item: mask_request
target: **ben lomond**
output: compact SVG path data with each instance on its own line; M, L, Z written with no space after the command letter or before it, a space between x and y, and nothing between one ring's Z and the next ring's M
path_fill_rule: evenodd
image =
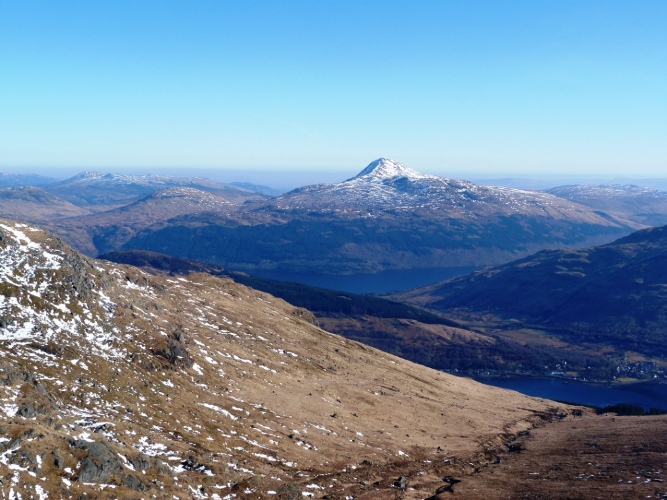
M631 231L635 226L581 205L546 193L499 187L490 187L420 173L396 162L382 158L371 163L356 176L341 183L307 186L265 201L245 203L232 213L205 213L180 216L148 227L124 244L124 249L142 249L219 264L231 269L247 271L262 270L338 274L369 273L392 269L449 268L503 263L541 249L568 246L581 246L610 241Z

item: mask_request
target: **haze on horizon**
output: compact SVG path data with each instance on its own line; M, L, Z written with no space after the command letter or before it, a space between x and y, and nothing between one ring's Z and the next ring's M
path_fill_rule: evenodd
M588 176L592 178L666 177L667 158L667 3L658 0L624 1L433 1L245 2L72 1L42 2L3 2L0 23L0 169L65 177L82 170L152 172L244 180L272 185L290 178L344 180L380 156L389 157L420 171L467 179L518 176Z

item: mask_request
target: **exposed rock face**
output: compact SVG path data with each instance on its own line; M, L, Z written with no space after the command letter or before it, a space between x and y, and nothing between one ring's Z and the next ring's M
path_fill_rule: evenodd
M81 465L78 474L78 480L85 483L109 483L113 475L119 475L122 471L122 467L119 458L107 444L102 442L76 440L69 444L76 449L83 450L86 454L81 461Z
M166 347L159 348L154 350L154 353L165 359L171 364L178 367L190 368L193 363L186 349L180 342L169 339L168 344Z
M37 406L32 402L25 402L17 412L17 415L28 419L36 417L38 414L42 414L46 412L44 406Z

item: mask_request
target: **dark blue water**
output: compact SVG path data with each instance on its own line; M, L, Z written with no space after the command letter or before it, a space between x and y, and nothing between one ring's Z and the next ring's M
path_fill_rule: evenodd
M378 294L412 289L448 279L453 277L470 273L479 268L473 267L462 267L460 268L446 268L403 270L389 270L371 274L335 275L267 271L259 270L254 270L248 273L256 276L278 280L296 282L308 285L359 294L376 293Z
M587 405L603 406L621 403L629 403L642 406L646 410L657 408L667 411L667 384L654 381L623 384L598 384L548 377L494 377L492 378L480 378L476 380L486 384L513 390L532 396Z

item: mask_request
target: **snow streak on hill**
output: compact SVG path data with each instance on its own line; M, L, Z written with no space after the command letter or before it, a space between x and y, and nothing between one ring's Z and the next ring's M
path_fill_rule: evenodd
M211 179L199 177L176 177L170 176L149 174L143 175L132 175L124 174L91 172L87 171L55 184L57 186L78 186L81 188L88 186L101 187L124 186L133 185L147 187L157 190L177 186L198 186L221 187L224 185Z
M41 231L24 224L9 225L0 224L5 236L0 243L4 248L0 262L0 281L4 290L0 298L0 306L4 327L0 329L0 341L36 339L49 342L63 335L74 335L86 338L95 353L115 357L122 354L111 346L112 339L119 332L111 323L113 304L101 288L96 288L93 276L98 273L74 255L59 251L64 248L56 242L54 251L46 251L40 243L30 238L34 232L39 239L45 237Z

